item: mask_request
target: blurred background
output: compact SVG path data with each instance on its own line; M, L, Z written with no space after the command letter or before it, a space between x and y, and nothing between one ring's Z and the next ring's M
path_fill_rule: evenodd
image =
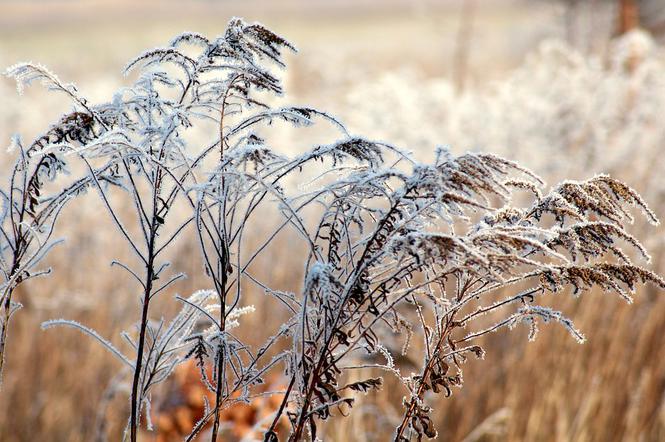
M453 151L484 150L516 159L552 183L607 172L637 188L661 219L665 219L665 47L665 0L225 0L171 1L89 0L0 0L0 65L6 67L19 61L35 61L47 66L93 101L109 100L114 90L130 82L121 75L126 62L147 48L166 44L172 36L189 29L212 37L221 33L232 16L260 22L297 45L299 53L288 57L288 69L280 73L285 83L285 102L321 108L345 121L351 132L384 140L427 158L437 145L449 145ZM580 299L554 299L589 338L582 347L556 326L547 328L533 344L519 331L488 337L486 360L467 362L464 387L433 405L441 441L665 441L665 295L647 287L639 292L634 305L594 292ZM128 405L125 392L106 389L119 367L97 345L74 331L42 331L38 325L45 319L67 317L93 327L116 343L120 332L138 319L134 286L109 267L110 260L125 254L92 202L87 211L68 211L60 222L69 243L50 256L55 276L22 286L17 300L26 305L13 319L0 401L0 441L71 441L120 440ZM10 79L0 79L0 146L16 132L29 141L70 108L66 102L35 87L19 98ZM323 428L324 440L388 440L401 413L402 391L388 387L368 397L355 413ZM144 434L143 440L183 440L179 430L196 421L202 402L192 375L184 367L165 390L156 411L158 431ZM252 440L251 423L274 410L269 400L230 413L224 440ZM651 269L665 274L665 229L637 221L631 231L652 253ZM174 265L191 276L176 289L186 294L205 285L205 279L197 276L197 246L184 244L173 257ZM267 276L296 291L302 282L300 264L286 261L278 268L271 268ZM276 325L280 319L261 310L258 296L256 312L243 321L247 333ZM156 311L168 315L172 298L166 296Z

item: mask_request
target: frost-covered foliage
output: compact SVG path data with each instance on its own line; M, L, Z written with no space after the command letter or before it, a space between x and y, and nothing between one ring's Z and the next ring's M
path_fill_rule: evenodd
M248 401L266 373L282 372L288 386L271 425L264 429L265 441L279 441L277 425L283 415L290 421L288 440L316 439L320 422L345 414L354 404L357 394L379 389L385 372L404 382L404 415L394 437L399 441L436 437L426 392L449 394L463 382L462 365L468 355L485 356L477 338L525 322L533 339L541 322L559 322L580 343L585 338L568 317L539 303L541 296L571 288L576 295L595 286L631 301L637 285L648 282L665 289L665 281L631 259L633 248L644 262L650 259L643 245L624 229L637 210L654 225L657 217L632 188L604 174L580 181L565 181L544 191L542 179L518 164L492 154L468 153L458 156L439 148L427 164L388 144L349 134L342 124L325 113L306 107L271 108L266 101L283 90L270 68L284 65L281 52L294 46L262 26L233 19L224 34L214 40L191 32L176 37L167 47L146 51L126 67L139 78L107 103L91 105L75 90L38 65L22 64L8 70L22 85L37 80L70 96L76 109L25 151L59 164L76 160L88 171L54 201L64 201L84 187L94 187L116 228L135 255L134 262L113 262L136 281L140 294L139 317L135 330L122 334L135 354L127 355L89 327L65 320L45 322L44 328L66 324L87 333L111 351L131 375L130 410L126 437L135 442L142 415L148 426L152 390L180 363L194 358L201 371L201 381L216 397L186 440L192 440L212 421L211 441L217 439L221 410L239 401ZM171 322L152 319L150 306L153 299L185 275L170 272L164 254L188 231L196 233L204 270L213 289L197 292L189 298L176 297L182 308ZM302 290L292 294L254 276L250 267L284 229L298 234L297 247L305 257ZM262 345L252 348L234 330L240 316L252 311L244 302L248 286L260 287L272 302L288 312ZM279 121L298 126L311 126L317 119L339 131L339 139L294 155L277 150L262 133ZM24 212L33 221L49 205L35 195L33 180L25 177L18 192L26 201L6 213L9 227L3 229L3 257L21 250L11 235L40 229L22 230ZM248 242L252 220L269 210L280 220L260 244ZM394 363L396 344L422 362L415 373L404 375ZM133 209L132 216L123 215L108 195L122 193ZM362 370L377 371L376 375L351 378ZM6 288L16 276L9 267ZM12 209L12 189L5 198ZM308 178L307 186L290 185Z
M660 120L661 109L665 107L665 53L646 32L635 30L613 41L605 55L586 55L557 40L544 41L526 61L506 78L457 94L452 84L444 78L425 78L409 70L387 73L371 83L355 82L347 94L345 111L342 116L353 123L353 128L375 136L388 137L393 143L411 147L419 158L428 157L431 143L445 140L455 153L463 149L479 149L505 156L537 171L549 181L568 177L581 179L592 173L608 173L619 179L630 180L654 206L661 217L665 199L665 182L659 173L665 136L665 129ZM652 235L647 241L649 247L659 250L663 248L658 235ZM656 264L660 270L665 265L659 253L655 253Z
M72 86L61 83L57 77L41 66L18 65L8 69L7 74L16 78L21 92L23 87L33 81L40 81L52 90L64 92L82 109L65 115L28 146L24 146L20 138L15 136L8 150L17 157L12 167L5 171L7 183L0 191L0 274L0 303L2 310L0 321L0 374L3 367L9 322L12 316L22 305L12 298L14 293L24 281L50 273L49 269L36 268L52 248L61 241L53 238L56 220L66 203L86 190L93 176L97 182L107 183L113 162L103 162L87 176L68 179L68 163L58 146L73 143L79 145L92 142L95 137L93 118L88 107Z

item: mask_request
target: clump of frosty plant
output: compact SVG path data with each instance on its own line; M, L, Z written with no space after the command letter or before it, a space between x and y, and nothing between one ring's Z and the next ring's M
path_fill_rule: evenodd
M381 372L397 377L405 388L403 415L394 435L396 441L436 437L426 393L449 395L463 383L462 368L467 355L485 356L477 341L486 334L525 323L534 339L540 322L559 322L579 341L585 340L567 317L538 303L542 296L571 287L576 294L597 287L631 301L637 284L649 282L665 289L665 280L631 260L632 248L648 262L646 249L624 229L636 207L652 224L658 220L634 189L603 174L581 181L566 181L544 191L542 179L520 165L491 154L469 153L458 156L439 148L432 163L424 164L391 145L351 135L341 123L324 112L305 107L270 108L266 97L282 94L281 84L270 68L283 65L282 52L294 46L261 25L233 19L223 35L214 39L190 32L176 37L165 47L146 51L126 67L139 75L133 86L119 90L111 101L93 106L40 65L20 64L7 71L22 84L39 80L71 97L76 110L34 143L35 158L58 165L76 161L86 167L73 190L66 188L62 202L86 186L94 188L121 236L135 256L134 262L112 262L136 282L140 301L136 328L122 335L134 352L128 356L88 327L58 319L43 326L70 325L101 341L118 358L131 379L127 437L136 442L142 415L149 424L151 393L184 360L195 358L204 384L216 397L186 440L192 440L209 425L213 442L219 433L220 411L238 401L249 401L265 374L280 371L287 380L282 403L264 433L266 442L280 440L277 424L284 415L290 423L288 440L316 439L320 423L353 407L356 396L382 387ZM152 301L184 276L164 260L165 253L189 231L196 234L203 268L212 289L177 298L182 310L170 322L152 319ZM284 230L296 231L305 258L302 291L288 293L252 275L251 266ZM15 169L25 184L17 189L13 181L4 195L2 265L24 245L15 238L45 229L29 227L50 204L38 198L21 162ZM239 316L247 312L244 302L247 286L260 287L269 297L262 309L279 305L285 312L280 325L260 347L251 347L233 329ZM264 133L276 122L310 126L318 120L339 130L339 139L293 156L273 147ZM258 245L248 242L248 225L268 210L280 220ZM393 362L395 344L421 361L417 372L405 376ZM131 216L122 213L108 195L119 190L133 210ZM5 268L5 293L25 274ZM377 374L352 381L350 375L359 370L374 370ZM290 185L313 175L306 187ZM12 312L10 294L2 298Z

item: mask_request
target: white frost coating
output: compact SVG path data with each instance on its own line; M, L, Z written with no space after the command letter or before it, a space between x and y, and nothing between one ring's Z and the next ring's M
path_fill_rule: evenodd
M108 341L102 337L95 331L73 320L57 319L43 322L40 327L44 330L59 326L65 326L74 328L94 338L99 342L120 360L131 368L134 367L133 363L123 354L118 350Z

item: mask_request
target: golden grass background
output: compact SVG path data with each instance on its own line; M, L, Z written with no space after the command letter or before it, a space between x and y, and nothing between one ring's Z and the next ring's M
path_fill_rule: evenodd
M260 21L294 42L300 50L284 73L288 102L317 106L339 116L355 131L370 130L372 136L388 138L394 128L354 118L358 110L350 107L385 71L425 80L454 77L462 9L457 1L377 1L341 2L271 1L117 2L99 1L87 2L58 1L0 2L0 62L5 66L24 59L42 62L93 99L104 99L125 80L120 73L125 62L145 48L163 44L173 35L187 29L216 36L233 14ZM464 387L448 399L436 399L434 406L441 441L665 441L665 294L644 287L630 306L615 297L592 293L577 300L560 294L549 301L567 313L588 336L586 345L579 345L556 327L544 327L535 343L527 342L525 330L494 335L486 340L487 357L467 364ZM64 317L77 320L118 342L119 332L137 319L135 287L109 266L110 259L126 254L91 194L67 212L60 223L68 242L49 258L55 275L21 287L18 298L25 306L14 318L9 338L8 360L0 393L0 441L94 441L101 421L106 421L109 440L119 440L129 403L122 392L100 411L106 387L119 366L93 342L74 331L43 332L38 325L45 319ZM477 4L468 47L467 87L480 89L507 76L545 38L566 39L566 11L548 2L496 1ZM381 392L365 398L363 406L346 419L337 419L324 427L325 440L388 440L394 420L400 415L402 392L389 383ZM1 80L0 139L7 143L11 133L20 132L27 141L68 107L36 87L19 100L8 80ZM622 170L612 170L644 194L662 220L665 216L664 197L652 188L665 180L657 176L665 167L665 146L656 144L649 152L634 151L655 161L655 168L637 168L628 162ZM156 310L166 315L172 310L172 293L188 293L207 284L197 272L198 252L194 243L185 243L172 257L174 266L191 277L163 296ZM289 238L284 236L261 272L282 287L298 290L302 279L299 262L281 257ZM664 229L636 226L632 233L651 244L654 270L665 271ZM279 316L261 308L262 297L254 294L257 311L243 321L243 330L261 332L279 323ZM612 10L592 16L598 32L587 37L585 50L602 53L608 40L603 32L611 27ZM563 179L561 168L548 174L537 168L549 158L523 158L524 162L551 181ZM423 121L403 131L436 134L437 121ZM431 146L453 141L426 137ZM391 108L384 111L398 118L403 109ZM297 134L286 133L285 140L302 141ZM408 92L388 89L395 97ZM483 146L454 146L459 150ZM594 173L593 168L575 173Z

